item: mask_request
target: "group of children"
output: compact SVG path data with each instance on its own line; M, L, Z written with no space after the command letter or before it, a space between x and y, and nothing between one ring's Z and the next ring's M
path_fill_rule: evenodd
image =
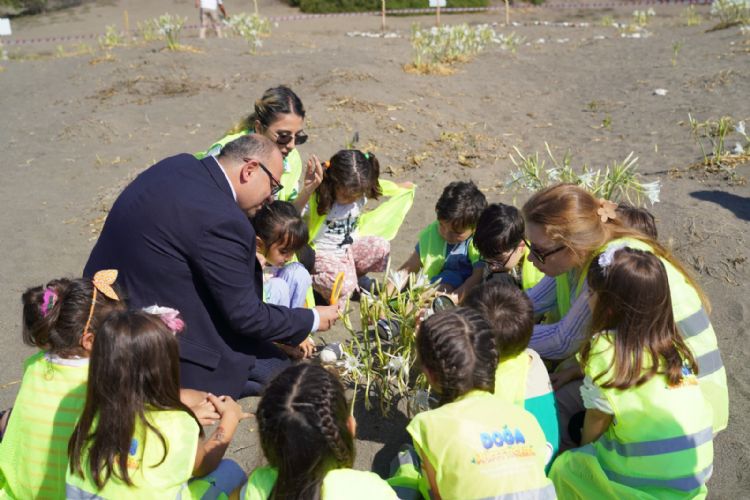
M0 498L241 498L245 499L444 498L641 498L704 497L712 465L712 412L698 385L698 361L675 324L666 267L655 254L635 244L611 245L591 260L585 275L592 314L591 332L572 368L563 363L557 373L529 345L535 324L560 318L539 315L526 293L545 276L534 266L560 249L541 253L526 241L524 218L516 207L489 202L473 182L453 182L445 187L435 206L436 218L419 233L414 251L398 270L403 275L421 271L459 306L423 320L416 337L418 364L440 401L437 406L416 415L406 427L412 441L397 455L387 482L373 473L353 470L356 429L339 377L314 361L295 364L276 377L265 390L255 416L267 465L247 475L236 463L222 458L245 412L230 398L180 388L177 336L184 326L176 311L156 306L138 311L129 311L117 290L115 271L99 271L93 279L55 280L23 294L23 342L40 350L25 362L23 379L14 407L0 417ZM285 157L284 190L254 216L257 256L264 269L264 301L291 307L302 307L376 290L367 274L386 270L391 243L413 202L415 185L382 180L376 155L353 149L341 150L324 163L313 157L304 169L294 145L308 139L299 129L305 110L292 91L281 86L265 97L234 136L229 136L201 155L214 154L230 139L248 133L271 133ZM556 380L581 378L584 410L575 450L560 450L560 431L572 425L559 417L548 369ZM654 217L645 210L620 204L616 209L618 220L656 241ZM365 209L368 199L381 201L374 210ZM204 435L204 424L217 424L210 436ZM654 471L664 471L664 481L654 478Z

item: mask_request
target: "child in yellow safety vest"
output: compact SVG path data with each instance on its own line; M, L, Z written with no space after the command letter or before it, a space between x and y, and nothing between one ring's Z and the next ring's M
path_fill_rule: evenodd
M0 498L65 498L65 468L67 461L67 443L84 405L90 353L94 337L105 317L111 312L125 307L112 287L114 280L110 273L97 273L94 283L87 279L62 279L52 280L44 286L31 287L22 295L23 311L23 342L40 350L25 361L23 378L0 447Z
M255 470L239 493L242 500L293 499L348 500L355 498L359 500L381 500L396 499L396 495L386 482L374 473L350 469L354 461L354 439L356 428L355 418L351 416L342 385L336 376L319 365L301 363L285 370L268 385L258 406L257 415L261 446L269 465Z
M440 290L455 293L460 301L468 290L483 280L484 266L480 261L480 255L473 243L473 234L480 216L487 205L486 198L473 182L453 182L446 186L436 204L437 219L420 232L415 250L398 271L403 274L416 272L422 269L427 277L433 282L440 280Z
M440 407L416 415L407 427L421 465L409 464L409 450L399 453L399 472L388 481L399 493L400 498L409 498L409 475L416 473L419 489L424 499L464 500L494 498L545 499L556 498L554 487L545 475L544 468L551 455L551 450L535 417L522 408L493 395L498 355L495 345L495 335L486 320L476 311L466 308L457 308L435 314L422 323L416 341L418 356L422 369L434 391L440 395Z
M291 262L297 252L307 244L309 236L307 226L297 210L291 203L277 200L262 207L256 214L252 221L256 234L256 256L264 270L264 302L293 308L305 306L308 291L312 283L310 273L298 262Z
M533 305L525 293L516 287L504 282L487 282L472 289L465 298L463 305L478 311L492 326L499 355L498 366L495 375L495 395L528 411L536 417L555 456L559 447L559 431L556 404L548 372L538 353L528 347L534 324Z
M528 259L529 250L526 246L524 237L525 225L520 212L516 207L499 203L492 203L484 210L479 218L473 238L474 245L479 252L485 265L484 281L500 281L517 286L527 290L536 285L545 276Z
M713 471L713 412L699 385L697 361L674 322L666 267L658 257L647 251L629 248L623 243L610 246L592 262L587 277L593 310L592 331L597 333L582 348L580 359L585 377L581 392L586 410L582 434L582 447L563 453L553 465L550 475L562 498L704 498L707 493L706 482Z
M313 288L324 298L330 297L337 276L343 272L339 304L343 306L350 295L359 288L369 292L371 286L366 273L385 271L390 254L390 241L396 233L413 200L413 184L398 186L391 182L385 183L379 179L380 165L374 154L355 150L340 150L326 163L323 181L310 199L306 214L310 231L310 246L314 251L314 264L312 268ZM393 197L371 212L365 214L364 209L368 200L377 200L382 195ZM377 213L382 217L375 221L371 216ZM374 230L373 225L378 225L378 230Z
M203 439L203 430L194 412L180 400L179 377L179 355L176 334L185 326L173 309L153 307L142 311L112 313L101 325L96 335L89 367L89 380L85 406L71 437L68 452L69 464L65 478L67 498L181 498L183 494L190 498L222 498L244 481L244 471L234 462L222 459L240 420L247 417L237 403L227 396L217 397L209 394L208 398L220 416L219 424L209 439Z

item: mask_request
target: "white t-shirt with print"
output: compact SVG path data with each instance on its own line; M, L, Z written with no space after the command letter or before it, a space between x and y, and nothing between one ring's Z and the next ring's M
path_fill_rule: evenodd
M316 251L330 255L343 256L348 248L354 241L359 218L367 199L364 197L350 204L343 205L336 203L333 204L320 231L314 241Z

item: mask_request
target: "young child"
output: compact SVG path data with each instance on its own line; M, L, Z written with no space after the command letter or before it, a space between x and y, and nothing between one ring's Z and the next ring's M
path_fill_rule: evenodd
M342 386L337 377L318 365L303 363L290 367L276 377L267 387L258 407L257 416L261 445L269 466L255 469L240 493L240 498L247 500L284 499L318 499L327 500L356 498L360 500L384 500L397 498L390 486L374 473L352 470L354 459L354 440L356 423L349 411Z
M658 240L658 234L654 215L645 208L637 207L624 203L619 203L616 209L617 218L621 220L624 225L637 230L653 239L654 241Z
M482 281L483 272L479 254L474 245L471 238L480 216L487 205L486 198L473 182L452 182L445 188L436 205L437 220L421 231L415 250L406 262L401 266L400 271L410 273L423 269L428 278L433 281L440 280L442 290L446 292L454 292L461 300L466 290Z
M86 279L56 279L43 286L29 288L23 295L23 342L40 350L25 361L23 378L0 448L0 498L65 498L65 472L67 443L85 402L89 356L95 335L105 317L111 312L125 307L112 287L115 275L111 272L98 272L93 281Z
M362 279L368 272L381 272L385 270L390 253L390 240L394 237L411 205L414 189L412 184L399 185L379 180L379 163L374 154L353 150L340 150L327 162L323 180L318 189L310 199L307 214L311 246L315 252L312 280L314 289L325 299L330 297L334 282L340 271L344 273L339 302L343 306L347 299L360 285L369 292L368 282ZM377 199L383 194L392 198L371 212L363 213L367 199Z
M102 324L97 332L90 363L85 408L71 436L68 449L69 465L65 479L67 498L171 498L179 498L187 488L191 498L229 493L244 481L244 472L233 462L221 459L232 438L239 421L246 416L237 403L227 396L208 396L221 418L210 439L202 439L203 432L197 417L180 399L178 343L173 328L179 328L179 322L142 311L112 313ZM210 477L187 484L191 478L205 476L210 473Z
M527 257L529 252L524 240L525 225L519 210L512 206L499 203L492 203L484 210L479 218L473 240L474 245L479 252L486 266L484 274L485 281L500 281L528 290L539 282L544 275L530 261Z
M297 252L305 246L309 237L307 226L297 210L291 203L277 200L261 208L254 217L253 224L256 234L256 254L258 260L264 268L264 300L268 303L296 308L305 306L307 293L312 283L309 272L298 262L291 262Z
M479 285L470 291L464 301L464 305L477 311L492 325L499 357L498 367L495 373L495 395L528 411L535 416L541 427L548 443L552 446L553 456L557 453L559 445L559 434L557 414L553 390L547 370L539 355L528 346L533 330L534 320L533 305L525 293L514 286L501 282L492 282Z
M598 333L583 347L580 357L585 376L581 392L586 410L583 428L582 447L562 454L553 465L550 475L562 498L706 498L706 483L712 472L713 448L712 411L699 386L696 360L680 334L673 317L667 272L659 258L648 252L613 245L592 262L587 279L592 295L592 331Z
M530 413L493 395L498 355L492 330L478 312L465 308L457 308L432 315L422 324L416 340L421 367L434 391L439 394L442 406L419 414L411 420L407 428L421 462L422 476L420 487L424 498L464 499L473 498L555 498L555 490L543 471L551 453L539 424Z

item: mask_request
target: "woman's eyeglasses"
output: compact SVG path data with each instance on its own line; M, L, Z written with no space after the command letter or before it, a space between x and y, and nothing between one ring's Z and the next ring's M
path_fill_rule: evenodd
M275 142L280 146L284 146L290 143L294 139L296 145L301 145L305 143L308 139L308 135L301 131L293 135L287 132L283 132L279 133L275 132L276 136Z
M567 248L564 244L556 248L543 252L535 248L528 240L524 239L525 244L529 249L530 254L535 258L542 264L544 264L546 258L566 248Z

